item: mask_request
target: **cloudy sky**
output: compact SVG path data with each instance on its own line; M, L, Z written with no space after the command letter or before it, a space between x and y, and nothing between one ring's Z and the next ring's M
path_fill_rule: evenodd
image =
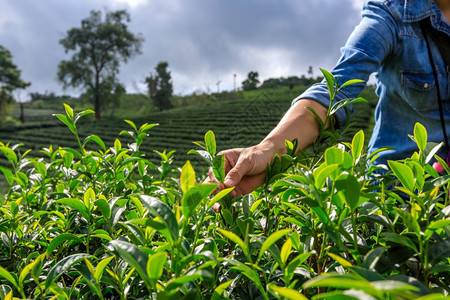
M319 68L331 69L340 55L339 50L354 27L358 24L363 0L75 0L0 0L0 44L11 51L15 63L22 72L22 78L33 83L28 89L16 94L23 99L27 98L29 92L51 92L75 95L81 91L73 90L63 91L60 83L56 81L57 66L60 61L69 58L59 42L70 28L79 27L82 19L88 17L91 10L111 10L126 9L131 17L129 29L145 38L141 54L120 67L120 79L130 93L147 92L142 80L152 72L159 61L168 61L176 94L188 94L194 92L211 92L234 89L234 73L238 88L250 71L258 71L261 82L266 78L306 74L309 66L313 66L314 76L319 75Z

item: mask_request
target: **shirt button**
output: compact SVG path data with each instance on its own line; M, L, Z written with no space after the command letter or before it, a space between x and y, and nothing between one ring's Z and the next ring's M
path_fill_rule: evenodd
M428 88L429 84L427 83L425 83L424 86L425 89Z

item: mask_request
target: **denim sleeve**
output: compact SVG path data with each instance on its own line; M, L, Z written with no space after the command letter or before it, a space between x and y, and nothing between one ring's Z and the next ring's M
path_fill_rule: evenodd
M398 43L399 18L384 1L369 1L364 5L361 22L356 27L350 36L345 45L341 50L341 56L336 65L331 72L334 76L340 85L349 80L354 79L361 79L365 82L368 80L370 75L378 69L389 55L394 52ZM302 99L311 99L316 101L327 107L330 105L330 98L325 80L320 83L316 83L299 96L294 99L292 103L293 104ZM365 83L359 83L345 87L337 93L334 101L357 97L365 87ZM337 120L336 124L339 129L345 124L347 117L346 109L340 109L335 116ZM353 111L353 106L346 106L352 113Z

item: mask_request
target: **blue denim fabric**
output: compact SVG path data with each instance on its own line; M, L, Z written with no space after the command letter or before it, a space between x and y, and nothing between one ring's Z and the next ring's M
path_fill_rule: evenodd
M384 146L393 146L396 150L383 152L375 163L384 163L388 160L406 158L417 150L416 144L407 136L413 134L414 123L419 122L427 128L429 141L442 142L443 138L439 115L436 84L434 79L425 41L421 31L419 21L429 17L433 27L450 35L450 28L433 0L385 0L383 1L369 1L363 6L362 19L349 38L346 44L341 50L342 55L332 72L341 84L348 80L357 78L367 81L371 73L376 72L377 86L376 93L380 97L375 112L375 125L369 145L369 151L372 152ZM450 86L445 64L435 44L430 39L430 45L437 70L441 96L444 102L444 115L446 120L450 120ZM328 107L330 101L325 81L312 86L292 102L294 103L303 98L313 99ZM357 97L364 88L365 84L356 84L344 88L336 97L336 101ZM346 114L343 109L336 114L339 127L346 122ZM450 122L447 122L447 133L450 133Z

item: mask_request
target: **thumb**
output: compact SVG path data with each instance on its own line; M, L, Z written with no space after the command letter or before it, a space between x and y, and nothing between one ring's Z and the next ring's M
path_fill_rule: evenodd
M251 168L251 166L248 162L247 160L246 164L243 160L238 160L238 161L234 167L230 170L225 178L224 183L224 185L228 187L232 187L236 185L241 181L242 177L246 175L250 172Z

